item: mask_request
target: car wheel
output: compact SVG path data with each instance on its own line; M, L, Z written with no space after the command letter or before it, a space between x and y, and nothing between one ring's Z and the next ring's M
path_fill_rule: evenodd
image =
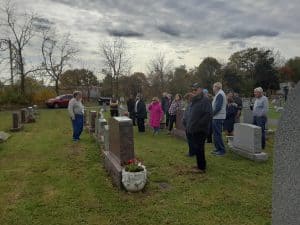
M54 105L54 109L55 107L56 109L60 107L59 106L58 103L55 103Z

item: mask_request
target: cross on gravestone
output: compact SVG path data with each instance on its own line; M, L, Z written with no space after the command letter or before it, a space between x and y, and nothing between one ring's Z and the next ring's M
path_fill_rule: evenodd
M90 122L89 131L90 133L94 133L95 131L95 125L97 114L97 112L95 111L90 111Z
M22 125L20 123L20 114L17 112L13 112L12 115L12 125L13 125L11 129L10 130L14 132L16 131L20 131L22 129Z
M236 153L242 156L255 161L265 161L268 159L268 155L264 152L262 152L261 145L261 128L257 126L251 124L241 123L238 123L234 124L234 134L232 146L231 150Z
M300 138L300 82L299 81L294 90L290 91L283 113L279 122L279 126L276 133L275 140L273 171L273 188L272 211L272 225L300 225L300 214L299 212L300 206Z
M176 127L177 128L173 129L172 134L177 137L181 138L186 139L186 135L185 128L183 125L182 120L185 110L184 109L180 109L182 110L177 111L176 116Z
M20 111L21 117L21 122L22 124L26 123L26 117L27 109L26 108L22 108Z
M109 151L104 151L105 163L105 167L112 177L113 182L116 186L120 188L122 187L121 182L121 178L122 164L127 161L134 158L134 148L133 133L133 129L132 120L127 117L112 117L109 122Z

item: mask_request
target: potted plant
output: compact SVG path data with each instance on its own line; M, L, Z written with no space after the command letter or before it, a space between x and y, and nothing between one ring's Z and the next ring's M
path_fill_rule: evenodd
M130 192L135 192L139 191L143 189L146 183L147 179L147 172L146 168L141 162L136 159L132 159L130 160L124 164L122 171L122 183L125 189Z

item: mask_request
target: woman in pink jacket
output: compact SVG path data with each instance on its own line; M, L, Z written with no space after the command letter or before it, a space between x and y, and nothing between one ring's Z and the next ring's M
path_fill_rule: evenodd
M160 126L161 119L163 118L163 111L160 103L157 97L153 97L152 101L148 108L148 109L150 113L150 125L153 129L153 135L156 134L158 134Z

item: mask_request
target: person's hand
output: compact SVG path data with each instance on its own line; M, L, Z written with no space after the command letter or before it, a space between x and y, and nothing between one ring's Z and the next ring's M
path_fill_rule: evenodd
M72 120L75 120L75 117L71 117Z

